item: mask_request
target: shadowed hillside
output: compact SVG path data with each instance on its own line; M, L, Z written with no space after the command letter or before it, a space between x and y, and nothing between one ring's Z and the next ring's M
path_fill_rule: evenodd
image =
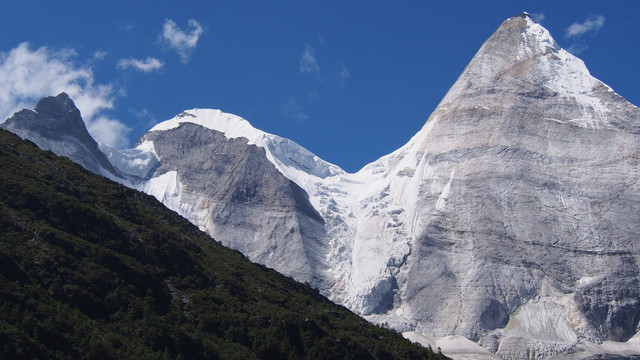
M251 263L238 252L225 248L150 196L124 187L89 172L69 160L44 151L8 132L0 129L0 315L0 359L34 358L49 359L119 359L123 358L242 359L272 358L295 359L415 359L444 357L409 342L396 333L370 324L340 306L335 305L310 288L265 267Z

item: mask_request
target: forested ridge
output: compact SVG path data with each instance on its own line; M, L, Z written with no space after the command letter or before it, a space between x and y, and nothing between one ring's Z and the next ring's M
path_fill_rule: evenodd
M374 359L432 359L445 357L403 339L400 334L371 324L342 307L330 302L315 290L263 266L251 263L241 253L226 248L151 197L93 174L69 160L44 151L8 132L0 131L0 359Z

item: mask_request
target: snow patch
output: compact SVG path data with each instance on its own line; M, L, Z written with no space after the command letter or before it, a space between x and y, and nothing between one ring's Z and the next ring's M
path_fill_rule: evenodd
M449 195L449 193L451 186L452 181L455 174L455 167L454 167L451 173L449 180L442 190L442 191L436 203L436 209L440 211L444 211L445 207L446 199Z
M501 358L493 354L476 343L464 337L454 335L441 338L431 338L414 331L402 332L403 337L415 343L417 343L425 347L431 347L436 353L439 349L444 355L457 360L465 359L484 360L501 360Z
M568 121L583 127L596 128L608 125L607 114L609 111L599 98L593 95L594 89L601 86L605 86L603 83L591 76L583 61L569 53L564 49L560 49L551 56L547 56L541 57L539 65L543 73L548 74L546 85L549 89L563 97L572 99L576 106L582 107L582 115Z
M113 166L115 167L124 174L136 177L142 179L146 179L151 177L156 169L160 164L158 158L153 149L153 144L150 142L145 142L141 145L131 149L124 149L120 150L109 147L107 145L101 144L100 149L107 157Z
M155 197L159 201L166 205L169 208L176 211L180 208L181 202L182 186L179 180L179 176L177 171L170 171L152 178L143 184L140 185L140 190Z
M519 45L517 57L517 61L523 61L539 54L543 54L552 51L556 51L560 49L558 45L550 34L549 31L528 17L525 17L527 23L525 31L522 34L523 39Z
M603 278L599 276L584 276L577 280L578 285L586 285L594 283L599 281Z

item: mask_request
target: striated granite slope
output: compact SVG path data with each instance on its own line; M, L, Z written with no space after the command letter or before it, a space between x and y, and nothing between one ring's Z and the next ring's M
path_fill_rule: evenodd
M640 243L640 190L637 181L640 171L640 111L592 76L581 61L558 47L547 31L525 14L506 20L485 43L427 121L426 125L406 146L377 162L390 178L405 176L404 181L391 180L388 193L404 211L402 223L410 240L406 263L396 273L398 288L393 310L399 321L407 321L423 334L434 337L462 335L504 358L542 358L570 349L575 352L578 342L626 341L636 334L640 315L639 257ZM409 190L412 199L403 196Z
M326 254L328 250L323 219L309 201L309 196L298 184L283 175L268 158L264 148L248 142L249 133L243 128L244 137L234 136L233 129L225 129L215 125L228 124L245 126L258 137L253 140L276 141L280 138L255 130L245 121L235 116L212 110L193 110L181 114L172 120L159 124L139 139L136 149L143 151L148 148L161 162L150 179L137 187L154 196L228 246L241 251L252 260L267 265L301 281L306 281L321 289L326 290ZM293 161L294 156L290 154L288 160Z

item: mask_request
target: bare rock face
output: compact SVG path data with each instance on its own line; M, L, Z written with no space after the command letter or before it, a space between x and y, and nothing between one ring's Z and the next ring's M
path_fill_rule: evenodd
M302 188L279 172L266 157L265 150L255 145L249 145L247 137L229 138L220 132L188 121L173 129L147 132L137 143L152 143L160 164L150 180L141 188L163 200L168 206L199 226L227 246L239 250L253 261L264 264L302 281L306 281L320 288L325 287L323 275L327 266L324 259L326 253L324 221L310 203L308 195Z
M430 336L463 335L504 358L543 358L568 350L578 342L627 341L637 333L640 316L640 282L638 262L640 253L640 188L637 181L640 174L640 111L591 75L580 60L558 47L547 31L524 14L506 20L485 43L418 134L394 156L398 168L420 177L414 218L421 219L413 234L411 253L398 291L402 316ZM446 187L430 186L445 178Z
M120 175L111 164L104 154L99 150L98 145L88 132L78 109L66 93L62 93L54 97L47 97L38 102L34 110L25 109L18 112L1 124L1 128L11 131L24 139L28 139L44 150L50 150L59 155L66 156L93 172L113 179Z

